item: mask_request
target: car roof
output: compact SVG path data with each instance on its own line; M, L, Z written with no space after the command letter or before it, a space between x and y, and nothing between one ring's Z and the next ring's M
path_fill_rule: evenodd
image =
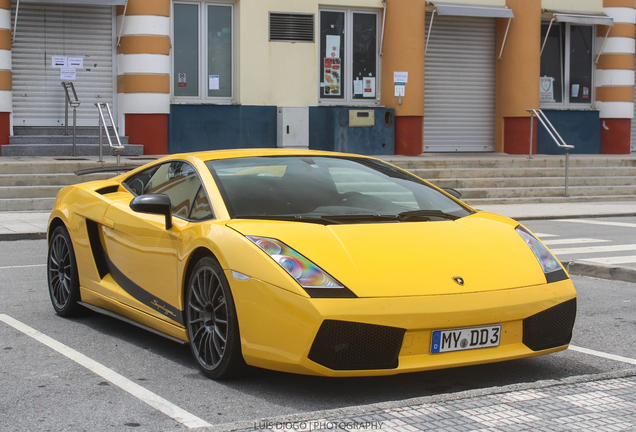
M325 151L302 149L265 148L260 149L244 149L216 150L188 153L172 154L158 160L169 159L198 159L205 162L205 161L225 159L267 156L331 156L358 157L367 158L360 155Z

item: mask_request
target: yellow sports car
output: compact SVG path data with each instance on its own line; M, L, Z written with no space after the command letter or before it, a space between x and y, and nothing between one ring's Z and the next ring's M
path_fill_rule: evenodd
M53 307L60 316L71 316L84 307L121 319L190 346L200 369L210 378L223 379L240 375L248 365L295 373L334 376L384 375L476 364L541 355L568 348L576 313L576 291L560 261L527 229L511 219L473 209L454 197L455 191L444 191L415 176L375 158L318 151L265 149L217 151L171 155L108 180L85 183L64 188L58 194L49 222L48 283Z

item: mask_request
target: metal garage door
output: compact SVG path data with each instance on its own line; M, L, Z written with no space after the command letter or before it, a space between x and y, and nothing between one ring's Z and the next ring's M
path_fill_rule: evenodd
M83 67L76 70L76 79L73 81L81 103L78 109L78 126L98 126L96 102L107 102L112 106L115 85L113 81L114 43L114 7L110 6L66 4L20 3L12 53L14 126L58 126L64 124L65 99L60 76L60 69L52 66L52 56L83 57ZM72 108L69 112L69 123L72 124ZM16 10L13 3L13 15Z
M495 131L495 66L496 18L441 16L435 15L425 59L425 90L424 139L424 152L483 152L494 151ZM429 28L430 12L426 19L427 33Z

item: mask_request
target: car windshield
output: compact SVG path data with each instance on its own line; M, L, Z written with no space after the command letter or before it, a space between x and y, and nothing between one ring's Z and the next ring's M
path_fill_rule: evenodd
M380 161L365 158L317 156L273 156L211 160L206 163L219 187L231 218L290 220L323 224L452 220L471 214L470 210L417 178Z

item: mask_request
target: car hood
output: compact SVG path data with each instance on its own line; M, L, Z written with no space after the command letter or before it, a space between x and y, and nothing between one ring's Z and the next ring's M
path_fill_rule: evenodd
M514 229L519 224L507 218L485 213L478 213L455 221L324 225L309 223L277 221L232 220L227 225L244 235L267 237L280 240L306 257L342 283L359 297L386 297L436 295L489 291L544 284L546 280L539 264L530 249ZM460 285L454 278L461 278L465 284Z

